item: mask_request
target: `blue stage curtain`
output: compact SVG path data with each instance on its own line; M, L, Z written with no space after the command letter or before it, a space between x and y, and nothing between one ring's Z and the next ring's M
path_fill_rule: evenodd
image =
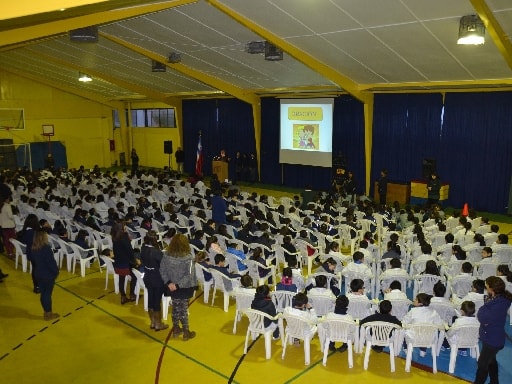
M373 197L374 182L379 178L381 169L387 169L390 181L406 183L416 179L422 179L422 165L423 159L428 158L438 159L440 151L440 139L442 115L442 95L438 93L432 94L375 94L374 104L371 185L371 193Z
M183 140L185 156L185 171L192 174L195 170L196 154L199 130L202 134L203 158L203 173L211 176L211 163L214 157L218 155L223 148L232 159L238 151L249 154L256 152L252 109L251 105L236 99L220 99L208 100L183 100Z
M439 172L442 180L450 184L450 205L462 208L464 203L468 203L469 207L481 211L505 213L508 200L512 170L512 92L486 92L484 93L446 93L443 127L441 139L443 152L441 160L438 164Z
M282 166L279 162L280 130L280 102L278 98L261 98L261 145L260 154L261 160L260 164L261 172L261 181L267 184L282 185L287 183L282 183Z
M356 190L357 194L363 194L365 190L365 152L364 143L365 139L364 126L364 105L358 100L348 95L343 95L334 99L333 134L333 156L340 156L344 159L347 170L351 171L356 184Z

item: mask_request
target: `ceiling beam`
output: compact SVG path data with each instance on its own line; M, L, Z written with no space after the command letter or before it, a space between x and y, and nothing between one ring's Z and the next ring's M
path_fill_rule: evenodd
M359 89L358 84L351 79L335 70L331 67L323 63L308 53L298 48L247 18L236 12L232 9L216 0L207 0L207 2L229 16L233 19L260 36L278 47L297 60L335 83L362 102L371 102L371 98Z
M470 80L448 81L420 82L394 83L383 83L361 84L360 86L361 90L366 90L370 92L383 92L406 91L414 92L418 91L422 92L443 91L451 92L449 91L463 90L467 92L478 92L486 89L498 91L502 88L508 88L512 87L512 79L495 79L491 80Z
M18 48L20 43L26 44L30 41L50 36L66 33L70 30L93 25L99 25L109 23L163 10L173 8L179 6L197 2L199 0L174 0L170 1L165 1L158 3L141 5L95 13L63 20L59 20L27 27L18 28L0 32L0 41L2 46L6 46L15 45L7 48Z
M512 44L509 37L497 20L492 11L487 4L485 0L470 0L471 3L481 19L484 23L488 32L496 46L506 61L510 69L512 69Z
M40 83L77 96L102 104L107 106L113 109L124 109L124 103L120 101L113 101L103 97L99 95L95 92L90 92L82 89L66 86L59 82L52 81L44 78L40 76L30 74L15 68L1 64L0 63L0 68L6 72L8 72L20 77L26 78L37 83Z
M6 4L2 5L2 12L0 19L3 20L20 17L42 13L50 12L65 9L97 3L104 2L108 0L46 0L44 1L19 1L9 2Z
M236 98L251 104L259 103L260 101L259 97L252 93L238 87L232 84L189 67L181 63L169 63L167 57L155 53L140 46L119 38L115 36L100 32L100 36L120 45L141 55L164 64L171 69L202 82L203 83L231 95Z
M61 59L38 52L34 52L33 55L40 57L42 60L47 61L66 68L86 73L94 78L101 79L117 86L145 96L150 99L162 102L169 105L172 105L172 98L163 93L139 86L134 83L117 78L91 68L87 68Z

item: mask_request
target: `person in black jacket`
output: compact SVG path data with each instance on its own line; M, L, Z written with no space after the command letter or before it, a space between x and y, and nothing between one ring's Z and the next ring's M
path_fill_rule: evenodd
M387 190L388 178L387 171L388 170L384 169L380 171L380 177L378 180L378 191L380 200L380 204L386 204L386 200Z
M160 263L163 257L163 254L158 244L158 237L155 231L151 230L146 233L140 255L145 271L143 280L147 290L148 300L148 312L151 323L150 328L158 331L169 328L169 326L161 322L161 299L164 292L164 283L160 273Z
M277 313L275 306L270 297L269 294L270 291L268 285L261 285L256 288L256 292L255 297L251 305L251 308L265 313L273 317L275 317ZM264 318L264 325L266 329L273 329L273 339L276 340L280 338L280 333L277 320L271 320L267 318Z
M112 226L111 233L113 243L114 261L114 268L119 277L118 285L121 296L121 304L136 301L135 293L136 278L131 269L136 264L134 252L129 238L123 223L118 222ZM127 298L125 291L125 280L127 275L131 275L130 288L130 296Z
M429 207L439 202L440 197L441 181L436 173L432 173L429 180L428 179L427 187L428 197L428 201L427 203Z
M379 312L371 315L361 320L359 325L361 326L364 324L377 321L390 323L395 324L401 327L402 323L395 316L391 315L392 303L388 300L384 300L379 303ZM378 352L382 352L383 347L379 346L372 346L372 350Z
M178 147L175 153L175 157L177 164L177 169L178 173L182 174L183 172L184 154L184 152L181 147Z
M39 286L40 292L40 301L44 311L44 321L52 320L58 318L59 314L52 312L52 294L56 278L59 274L59 270L51 248L48 242L48 236L47 232L39 228L35 233L31 249L31 258L34 272L34 276Z

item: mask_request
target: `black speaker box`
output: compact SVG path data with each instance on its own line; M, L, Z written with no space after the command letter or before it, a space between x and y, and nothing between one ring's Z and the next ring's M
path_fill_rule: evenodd
M431 174L436 172L436 161L435 159L431 159L425 158L422 163L422 172L423 178L428 179L431 175Z
M164 141L164 154L172 154L173 152L172 145L172 141L168 140L169 141Z

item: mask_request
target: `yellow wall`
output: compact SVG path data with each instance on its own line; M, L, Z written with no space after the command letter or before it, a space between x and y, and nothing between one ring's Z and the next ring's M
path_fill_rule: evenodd
M42 125L54 124L55 135L50 140L62 142L66 149L69 168L77 168L81 165L90 168L97 164L101 167L108 167L119 161L119 152L125 152L127 162L129 163L130 148L123 147L121 132L129 132L125 129L113 129L111 107L8 73L0 71L0 108L23 108L25 113L25 130L0 131L0 139L12 139L15 143L38 142L47 142L47 138L42 136ZM149 128L133 128L126 142L137 150L141 166L162 167L168 165L169 157L163 153L163 140L173 140L173 150L181 145L179 129ZM131 108L165 108L170 107L160 103L132 103ZM112 153L109 148L109 139L115 139L116 151ZM175 156L171 155L172 165L175 166Z

